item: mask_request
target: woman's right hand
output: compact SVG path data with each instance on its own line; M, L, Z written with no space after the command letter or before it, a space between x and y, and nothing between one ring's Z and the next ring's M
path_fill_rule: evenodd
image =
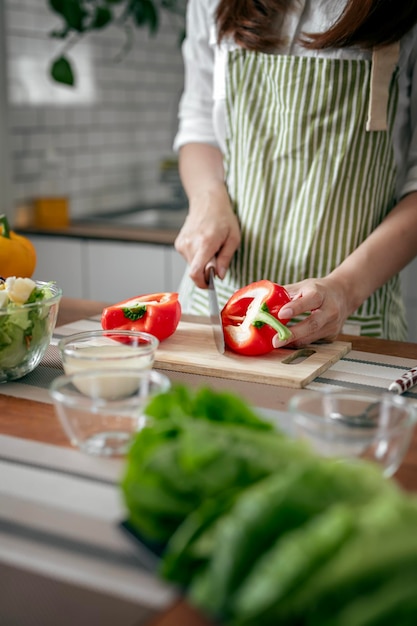
M189 213L184 224L175 241L175 248L186 259L190 270L189 275L198 287L206 289L205 267L212 258L216 257L216 274L223 279L234 254L240 243L240 228L238 220L233 210L231 202L224 180L223 156L218 148L209 144L191 143L185 145L180 149L179 160L179 168L183 186L189 200Z
M175 248L186 260L189 266L189 275L198 287L207 288L204 269L211 258L216 257L216 274L223 279L232 257L240 243L240 229L238 219L234 212L224 183L219 183L209 189L200 192L190 199L188 216L175 241Z

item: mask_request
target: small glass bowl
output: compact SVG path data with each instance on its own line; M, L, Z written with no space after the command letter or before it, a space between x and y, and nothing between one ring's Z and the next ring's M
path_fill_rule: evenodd
M8 309L0 309L0 326L4 331L4 340L0 348L0 383L11 381L19 379L33 371L39 364L49 346L56 323L62 292L61 288L52 283L35 281L37 287L42 288L47 286L52 294L50 298L22 305L12 310ZM23 331L30 319L32 324L32 332L30 336Z
M168 391L171 385L168 377L154 370L116 369L105 368L98 370L85 370L69 375L62 375L53 380L49 391L54 403L56 412L62 426L72 445L89 454L99 456L121 456L127 452L132 438L145 424L144 408L153 396Z
M57 345L61 355L64 371L68 375L86 370L108 368L116 368L147 370L152 369L159 342L156 337L146 332L122 330L101 330L87 331L70 335L61 339Z
M288 408L291 413L296 436L308 441L316 452L324 456L346 458L358 458L370 460L382 466L384 475L388 477L393 475L399 467L408 449L417 416L416 409L405 397L388 393L357 392L346 390L325 390L323 391L305 391L294 396L289 400Z

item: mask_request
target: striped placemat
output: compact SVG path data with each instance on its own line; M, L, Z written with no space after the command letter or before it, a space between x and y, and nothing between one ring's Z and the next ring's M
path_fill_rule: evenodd
M387 390L390 383L396 379L405 371L415 366L416 362L411 359L352 350L328 369L324 374L307 385L305 389L321 389L329 387L379 391ZM48 388L55 377L63 373L60 355L56 346L61 337L88 330L96 330L100 328L99 317L93 317L57 327L48 350L39 366L31 373L19 380L0 385L0 404L2 394L51 403ZM187 373L164 370L164 372L172 381L190 385L194 387L209 384L217 389L233 390L261 408L283 410L291 396L300 391L281 387L228 380L212 376L208 379L200 374ZM417 386L403 394L417 400Z

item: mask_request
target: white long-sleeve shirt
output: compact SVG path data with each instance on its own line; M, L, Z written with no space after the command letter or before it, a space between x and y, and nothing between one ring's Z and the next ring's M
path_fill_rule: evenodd
M182 48L185 68L185 85L179 108L179 127L174 143L175 150L188 143L207 143L224 149L225 135L225 88L227 51L237 47L233 41L227 40L218 47L214 15L219 0L189 0L187 12L187 36ZM397 197L417 190L417 27L415 27L401 40L399 63L399 98L393 138L397 172ZM301 33L326 31L338 17L346 4L346 0L294 0L294 7L285 16L281 32L285 34L285 39L277 54L346 59L371 59L371 52L354 47L337 49L313 50L304 47L298 42Z

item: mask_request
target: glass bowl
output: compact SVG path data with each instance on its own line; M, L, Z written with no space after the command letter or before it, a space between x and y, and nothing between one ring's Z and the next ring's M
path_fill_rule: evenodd
M35 281L37 287L42 288L47 286L53 296L49 298L20 306L12 310L8 309L0 309L0 383L16 380L21 378L35 369L43 357L50 343L53 332L55 328L59 305L62 295L62 290L54 284L40 281Z
M288 408L292 416L295 435L308 441L316 452L323 456L366 459L377 463L382 467L384 476L392 476L398 469L408 449L417 415L415 406L408 401L405 397L389 393L326 390L322 391L305 391L294 396L289 400Z
M159 343L158 339L154 336L145 332L122 330L101 330L87 331L71 335L61 339L58 344L62 360L64 371L67 375L86 370L108 368L123 368L143 370L148 370L152 368Z
M98 370L85 370L69 375L62 375L53 380L49 390L57 415L64 430L72 445L89 454L103 456L120 456L127 452L132 438L145 424L144 408L151 398L157 394L167 392L171 385L168 377L154 370L120 369L105 368Z

